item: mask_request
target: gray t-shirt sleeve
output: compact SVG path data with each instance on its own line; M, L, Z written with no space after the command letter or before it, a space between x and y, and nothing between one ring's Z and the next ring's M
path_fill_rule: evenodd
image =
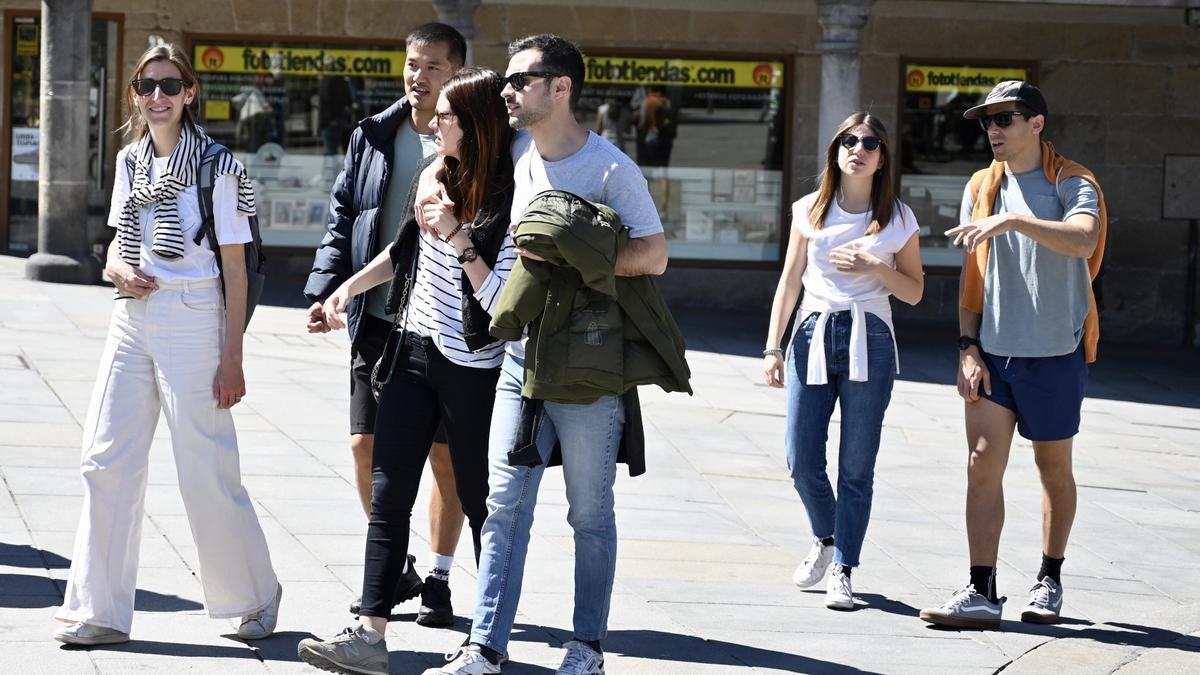
M657 209L649 192L647 181L636 165L622 163L615 167L606 181L604 202L620 216L623 225L630 228L630 238L640 238L665 232Z
M972 198L969 182L964 188L962 203L960 209L959 225L961 225L973 222L972 214L974 207L974 202Z
M1060 201L1063 207L1063 222L1074 215L1082 213L1099 218L1099 198L1094 185L1085 179L1078 177L1073 177L1059 183L1058 190Z

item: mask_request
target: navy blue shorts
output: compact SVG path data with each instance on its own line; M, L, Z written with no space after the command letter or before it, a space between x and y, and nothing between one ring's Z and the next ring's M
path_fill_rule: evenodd
M980 386L980 395L1016 413L1018 434L1031 441L1051 441L1067 439L1077 434L1079 429L1082 403L1089 378L1082 343L1075 351L1065 355L1049 357L1007 357L983 353L983 359L990 373L992 395L987 395Z

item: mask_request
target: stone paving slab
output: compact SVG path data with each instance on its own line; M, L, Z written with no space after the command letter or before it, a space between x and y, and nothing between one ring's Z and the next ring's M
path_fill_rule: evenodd
M1068 619L1058 626L1033 626L1014 621L1040 557L1040 489L1029 443L1015 442L1006 481L1007 514L998 575L1009 618L997 632L931 629L914 617L921 607L938 603L965 581L963 405L951 386L954 360L950 336L902 332L903 366L884 425L871 526L854 579L859 609L844 613L825 610L821 588L803 591L790 585L791 570L809 547L807 520L787 474L783 448L786 394L759 384L762 316L738 320L682 311L696 396L643 390L649 474L632 480L620 470L616 488L621 542L606 651L609 674L803 673L1200 672L1200 386L1200 355L1106 345L1103 360L1095 366L1076 452L1079 510L1064 572ZM68 570L80 505L79 435L106 330L110 290L27 282L19 259L0 257L0 673L298 673L315 672L297 660L294 645L305 636L333 634L351 620L346 608L361 584L365 521L355 494L347 437L346 334L302 334L302 309L260 306L246 341L248 396L236 411L243 477L260 516L285 593L277 635L251 646L236 639L233 620L213 621L202 610L195 549L177 486L169 430L161 420L152 445L133 643L113 649L71 650L49 640ZM560 471L549 471L543 483L507 674L553 673L570 634L574 550ZM450 580L459 620L448 629L426 629L413 624L415 601L400 607L388 628L391 673L420 673L463 640L474 595L475 568L466 536ZM428 474L414 510L411 549L425 569ZM830 425L830 476L835 481L840 415Z

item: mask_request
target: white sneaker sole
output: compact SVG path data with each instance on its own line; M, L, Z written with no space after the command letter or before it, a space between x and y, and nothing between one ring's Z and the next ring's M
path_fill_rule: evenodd
M82 638L74 636L62 634L54 634L54 639L65 644L84 646L94 646L120 644L126 643L131 640L127 634L121 634L105 635L88 638Z

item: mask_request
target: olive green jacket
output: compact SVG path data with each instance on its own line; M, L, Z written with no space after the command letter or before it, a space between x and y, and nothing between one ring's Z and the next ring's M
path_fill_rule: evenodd
M652 277L617 277L613 271L618 252L628 239L628 232L613 209L566 192L552 190L539 193L527 208L514 238L515 245L543 258L542 262L520 257L504 286L489 330L494 337L518 341L528 325L523 397L562 403L590 403L606 395L621 395L637 385L655 384L667 391L691 391L684 339Z

